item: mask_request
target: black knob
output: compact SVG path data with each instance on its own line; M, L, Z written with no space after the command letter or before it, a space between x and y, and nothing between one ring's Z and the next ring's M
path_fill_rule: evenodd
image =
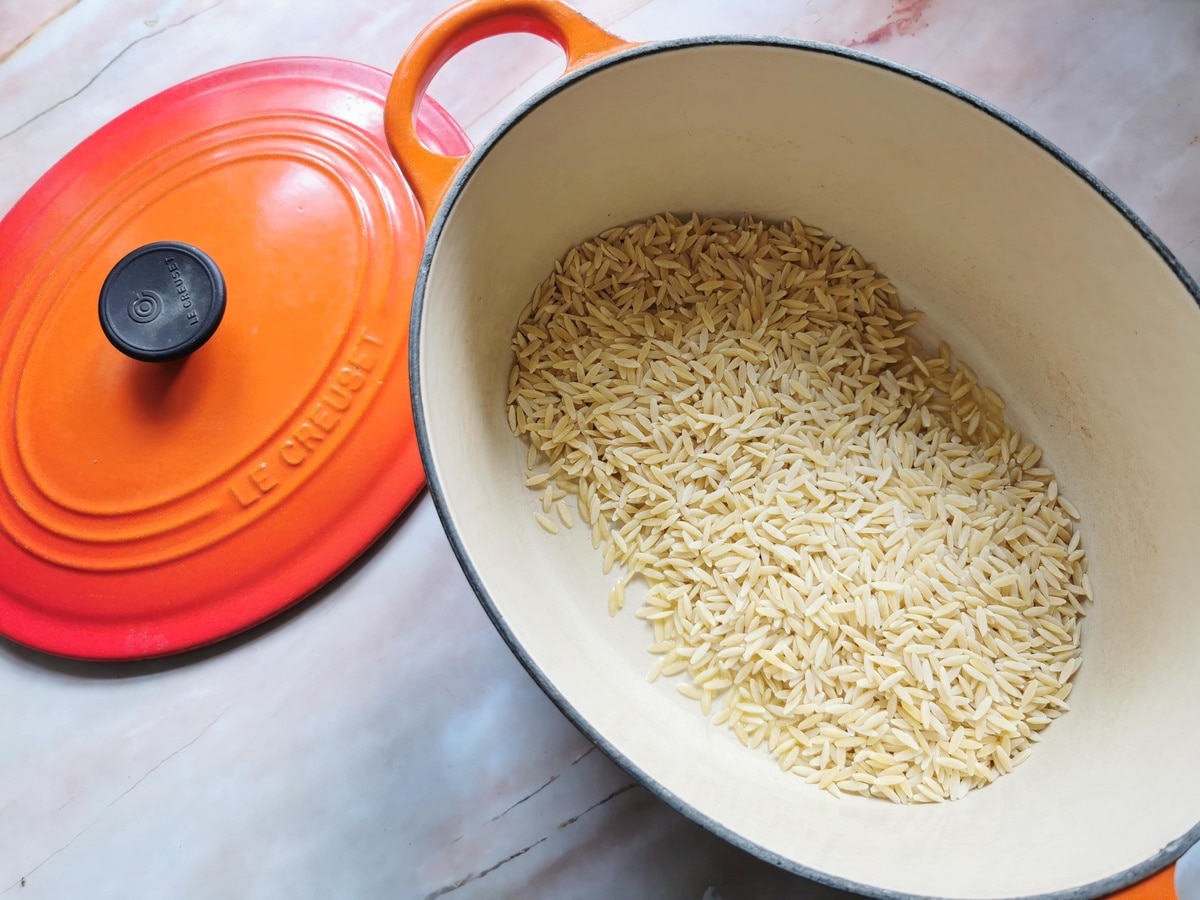
M226 293L224 278L214 261L199 248L180 242L165 241L144 245L127 254L111 270L100 291L99 316L104 333L113 345L128 356L147 362L164 362L181 358L195 351L209 339L219 325L225 311Z

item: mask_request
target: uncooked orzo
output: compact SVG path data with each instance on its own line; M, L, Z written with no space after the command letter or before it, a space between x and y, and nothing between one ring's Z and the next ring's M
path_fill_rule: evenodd
M569 250L536 291L517 324L508 397L509 424L532 445L527 484L544 498L536 519L547 530L574 522L558 498L569 493L609 572L616 563L649 584L639 615L653 628L651 676L683 676L676 688L752 747L765 745L783 768L838 795L855 792L900 802L953 800L1022 764L1043 729L1065 711L1079 659L1081 619L1091 592L1074 512L1036 448L1005 423L1003 401L944 345L929 353L908 332L921 315L901 309L894 286L856 251L810 225L664 215L608 231ZM625 604L626 574L607 598L613 615Z

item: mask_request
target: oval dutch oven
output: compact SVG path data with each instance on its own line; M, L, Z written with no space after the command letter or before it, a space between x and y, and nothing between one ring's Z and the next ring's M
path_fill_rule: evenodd
M424 484L413 435L405 355L411 299L426 223L383 138L387 73L340 59L293 58L252 62L202 76L152 97L106 125L56 164L0 221L0 409L7 423L0 431L0 634L41 651L86 659L132 659L174 653L218 640L265 619L327 582L383 532ZM467 139L443 110L426 102L417 124L424 139L444 153L466 153Z
M631 45L552 0L479 0L451 10L419 36L397 70L385 111L388 138L431 223L414 302L410 367L418 438L434 500L458 558L489 616L541 687L585 733L665 801L732 842L794 873L878 897L1095 897L1128 888L1128 897L1173 897L1170 865L1200 834L1200 718L1193 710L1200 669L1195 566L1200 500L1192 453L1200 443L1200 289L1144 224L1088 172L1032 130L968 94L916 72L839 48L787 40L731 36ZM864 251L1005 396L1024 430L1038 441L1083 513L1096 601L1087 619L1073 705L1018 771L956 802L921 807L831 796L782 772L765 753L751 753L722 728L710 726L669 684L645 684L647 637L637 619L607 615L608 584L585 534L547 536L532 520L535 499L523 484L525 451L508 429L504 399L517 314L561 253L607 227L666 211L804 218ZM468 158L426 148L414 130L413 112L439 65L473 40L506 31L532 31L561 45L568 57L567 74L524 106Z

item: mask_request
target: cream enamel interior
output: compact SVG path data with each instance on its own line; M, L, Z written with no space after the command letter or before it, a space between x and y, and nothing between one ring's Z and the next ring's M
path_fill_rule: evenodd
M1200 717L1192 710L1200 672L1200 604L1194 602L1200 498L1190 450L1200 445L1200 312L1186 288L1137 230L1091 186L1034 142L971 104L900 73L842 56L796 47L728 43L680 46L635 56L586 75L541 102L504 134L480 162L454 202L432 255L419 334L419 371L429 459L453 527L488 597L529 658L596 733L666 790L730 832L792 863L878 891L961 897L1022 896L1067 890L1108 878L1152 857L1200 820ZM649 631L629 607L614 620L606 612L609 578L582 528L550 538L532 520L538 498L522 485L525 448L507 428L504 401L515 317L566 247L606 227L665 210L803 218L857 247L898 283L904 303L927 310L930 326L1004 396L1019 424L1042 445L1067 497L1080 509L1097 600L1086 621L1082 664L1069 714L1052 725L1026 765L957 803L904 807L855 797L839 800L780 771L764 751L748 751L664 681L647 685Z

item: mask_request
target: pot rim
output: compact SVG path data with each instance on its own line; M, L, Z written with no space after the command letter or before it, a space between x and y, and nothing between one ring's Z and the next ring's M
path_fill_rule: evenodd
M732 34L666 40L635 45L566 73L525 101L473 150L453 178L430 225L417 278L411 310L409 354L410 385L417 441L433 503L457 560L479 602L507 645L536 683L568 720L620 767L661 801L727 842L783 870L833 888L888 900L939 900L933 895L914 894L849 880L790 860L729 829L669 790L625 756L572 705L509 629L503 614L490 597L451 516L432 454L424 409L420 362L421 327L427 283L433 258L448 216L476 169L503 137L544 101L590 75L636 58L697 47L734 45L770 47L806 51L840 57L876 67L936 89L982 111L1037 145L1102 196L1151 246L1200 307L1200 285L1140 217L1077 160L1017 118L969 92L918 70L844 47L818 42L766 36ZM1089 883L1040 894L1026 895L1021 900L1079 900L1107 895L1138 883L1170 865L1200 839L1199 822L1145 860L1118 873Z

